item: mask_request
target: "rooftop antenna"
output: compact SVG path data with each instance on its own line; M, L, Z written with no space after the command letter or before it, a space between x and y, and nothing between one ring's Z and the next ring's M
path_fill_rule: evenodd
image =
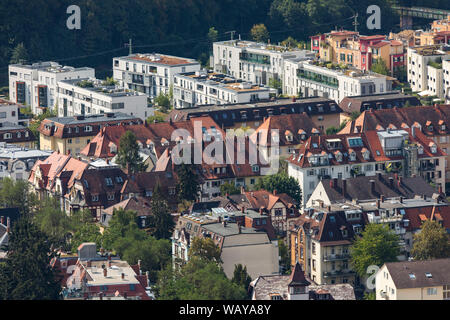
M235 31L229 31L225 32L225 34L230 33L231 39L232 41L234 36L234 34L237 32Z
M130 43L125 43L125 47L129 47L129 55L132 55L132 40L130 37L129 42Z

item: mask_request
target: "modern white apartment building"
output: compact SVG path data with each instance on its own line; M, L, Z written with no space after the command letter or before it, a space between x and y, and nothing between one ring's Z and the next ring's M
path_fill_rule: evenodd
M29 122L29 117L26 116L20 113L20 109L25 106L13 102L2 99L0 99L0 123L11 123L15 125L19 125L28 126Z
M296 49L291 49L281 46L259 43L250 41L233 40L229 41L215 42L213 45L213 53L212 66L216 72L224 73L245 81L249 81L256 84L268 85L271 78L282 80L284 78L283 74L285 70L284 65L286 59L293 58L306 60L314 58L314 52L306 50Z
M450 47L438 45L430 45L426 46L407 48L407 79L413 91L422 93L425 95L435 95L441 98L444 97L442 61L450 57Z
M148 97L153 98L157 96L161 93L169 93L170 86L173 84L174 75L178 73L190 72L194 72L201 69L200 63L193 59L152 53L153 54L134 54L128 56L113 58L113 78L124 88L138 91L146 94Z
M259 85L255 85L249 82L244 82L223 74L201 70L193 72L178 74L174 76L174 84L173 89L174 105L176 109L196 107L200 105L213 104L246 103L269 99L269 93L271 90L267 87Z
M446 104L450 104L450 58L446 58L448 59L443 59L442 65L443 71L443 90L445 94L444 99L445 97L445 102Z
M58 109L58 116L62 117L78 115L88 115L101 114L111 112L121 112L144 119L150 116L154 115L154 108L149 106L146 95L136 91L120 88L115 85L107 85L101 80L93 78L83 78L85 79L67 80L59 81L57 85Z
M360 96L384 93L392 91L392 82L394 78L370 72L350 68L343 70L332 65L321 64L311 61L300 61L297 59L290 59L285 62L285 71L284 92L289 95L298 95L300 92L303 97L308 97L319 96L334 99L338 104L344 97L351 96Z
M65 80L95 77L95 69L86 67L78 68L67 66L62 66L55 62L39 62L31 65L15 64L9 66L9 97L11 101L22 104L29 105L33 113L38 114L43 112L47 108L53 109L56 103L56 88L58 81Z

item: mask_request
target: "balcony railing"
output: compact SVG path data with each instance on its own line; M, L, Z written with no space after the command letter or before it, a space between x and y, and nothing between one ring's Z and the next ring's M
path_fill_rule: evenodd
M331 261L346 260L350 258L350 254L349 253L346 253L342 254L336 254L324 255L323 260L324 261Z
M253 54L245 53L241 53L240 55L240 59L244 61L260 64L269 64L270 66L270 57L268 56Z
M299 69L297 71L297 77L300 78L309 80L322 84L333 87L338 88L338 80L336 79L325 76L307 71Z
M354 275L356 274L355 271L351 270L333 270L335 271L323 272L323 277L326 278L339 276Z
M419 166L419 170L422 171L434 171L436 167L437 166L433 163L425 163L427 164L422 164Z

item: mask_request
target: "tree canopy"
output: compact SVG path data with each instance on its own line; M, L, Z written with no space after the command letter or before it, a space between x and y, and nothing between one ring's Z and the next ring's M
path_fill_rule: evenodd
M288 176L285 172L282 172L277 174L273 175L264 176L263 178L259 179L255 187L257 189L264 189L271 192L275 190L279 193L285 193L292 197L293 199L297 201L299 206L301 205L301 189L296 179Z
M5 263L0 264L0 300L56 300L61 298L60 295L61 287L58 280L50 266L51 259L55 257L55 253L51 248L51 242L47 240L47 236L34 224L29 216L23 216L13 224L9 235L8 248L8 254Z
M426 220L423 224L419 233L414 235L413 246L411 251L411 255L417 260L424 260L444 258L450 258L450 239L446 231L438 222L434 221Z
M178 197L180 201L185 200L192 201L196 200L198 196L199 186L199 178L194 169L193 165L183 163L176 167L176 171L178 178L177 190L178 192Z
M269 38L269 33L265 25L263 24L257 24L253 26L250 32L253 40L257 42L267 42Z
M400 254L399 237L384 224L376 224L372 223L367 225L362 233L362 236L356 239L351 248L351 262L355 271L362 277L367 276L367 268L371 265L376 265L380 267L387 262L395 262Z
M120 138L119 143L119 148L116 162L123 168L127 169L128 172L136 173L137 172L145 171L146 167L141 156L139 154L139 146L137 142L137 139L134 133L130 131L126 131Z

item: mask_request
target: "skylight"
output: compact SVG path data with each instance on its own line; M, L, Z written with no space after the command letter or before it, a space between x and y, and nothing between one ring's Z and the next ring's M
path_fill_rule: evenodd
M432 274L430 273L425 273L426 277L428 278L432 278Z
M415 274L411 273L410 272L409 276L411 280L415 280L416 278Z

